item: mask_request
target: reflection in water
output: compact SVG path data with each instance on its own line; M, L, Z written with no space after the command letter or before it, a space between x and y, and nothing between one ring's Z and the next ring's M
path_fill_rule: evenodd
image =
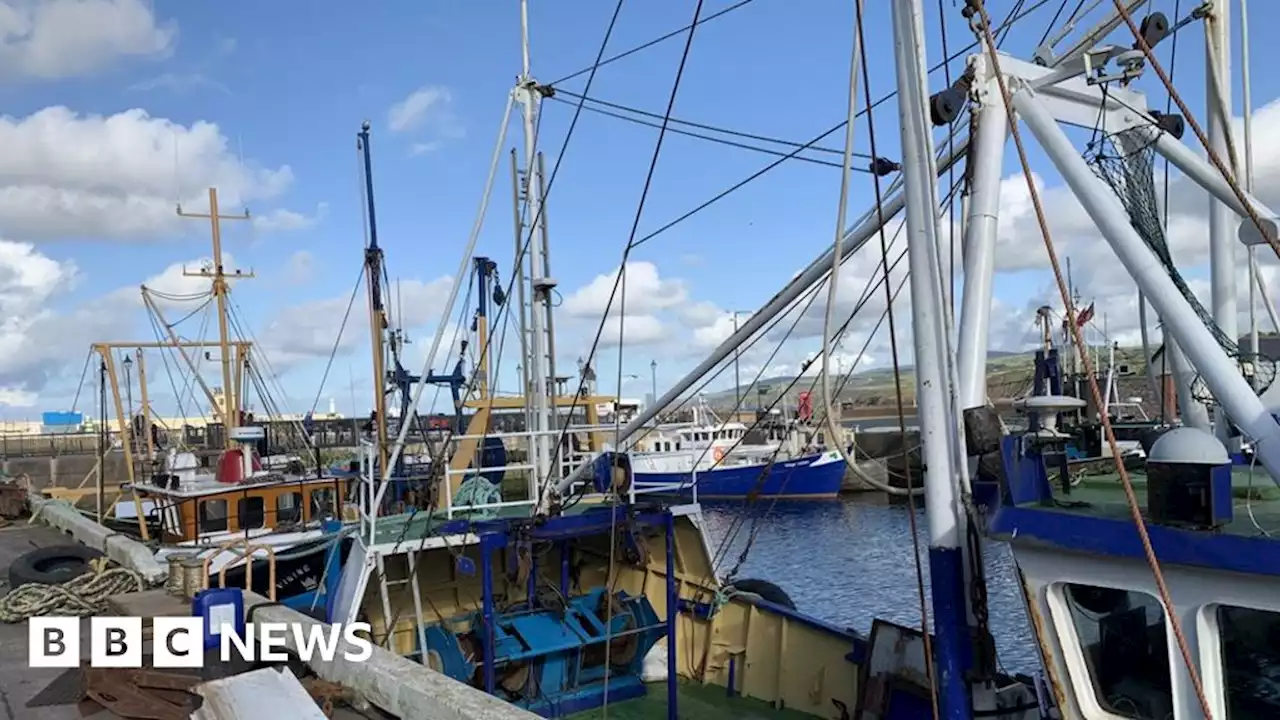
M906 507L874 505L847 500L836 502L757 502L748 509L741 502L703 503L703 513L713 554L731 531L735 517L748 516L721 559L722 572L735 564L751 532L751 516L762 516L757 525L757 537L737 577L768 578L786 590L800 611L831 623L867 634L875 617L912 627L919 627L920 618L915 567L912 559L909 521ZM1031 673L1041 665L1014 577L1011 553L1004 543L984 542L984 555L988 579L990 624L1004 671ZM926 591L928 599L927 536L923 510L916 510Z

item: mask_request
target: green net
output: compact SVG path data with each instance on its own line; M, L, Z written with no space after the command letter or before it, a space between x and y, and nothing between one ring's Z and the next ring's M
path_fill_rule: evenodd
M1209 312L1190 289L1174 264L1165 235L1161 212L1157 199L1154 168L1155 158L1154 139L1157 135L1144 126L1105 135L1091 142L1085 152L1085 159L1095 174L1115 192L1129 216L1130 224L1164 266L1170 278L1223 350L1237 365L1242 375L1249 380L1257 393L1263 393L1275 380L1276 366L1274 359L1260 354L1256 357L1241 349L1235 339L1222 332ZM1198 374L1192 386L1192 394L1200 403L1214 404L1214 397Z

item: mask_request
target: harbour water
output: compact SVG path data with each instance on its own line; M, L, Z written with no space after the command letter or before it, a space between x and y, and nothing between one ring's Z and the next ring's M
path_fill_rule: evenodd
M747 544L755 517L757 534L737 576L769 579L788 593L802 613L867 634L875 617L918 628L920 615L907 507L879 504L851 499L830 502L782 502L758 501L749 507L740 502L702 504L713 554L720 550L728 536L732 536L720 566L732 567ZM984 541L990 623L1001 666L1007 672L1033 673L1040 665L1022 601L1014 579L1012 556L1006 544ZM916 510L926 592L930 591L926 559L927 537L923 510ZM745 518L734 534L735 518Z

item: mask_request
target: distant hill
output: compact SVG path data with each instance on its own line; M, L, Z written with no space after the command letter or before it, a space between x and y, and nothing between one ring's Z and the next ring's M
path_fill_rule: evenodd
M988 386L992 399L1018 396L1025 392L1033 380L1034 352L991 351L988 355ZM878 368L853 374L836 399L840 402L851 402L858 405L876 405L893 403L895 398L894 373L892 368ZM774 402L778 393L786 389L785 405L798 404L798 394L815 386L816 376L806 376L793 384L795 376L773 376L762 380L753 387L747 386L751 378L744 377L741 392L751 394L743 399L743 407L749 409ZM1141 347L1116 349L1116 366L1123 376L1145 378ZM706 400L714 407L730 408L738 395L733 389L706 393ZM914 366L905 365L900 367L904 397L913 399L915 390ZM1098 370L1105 370L1108 361L1106 348L1093 348L1098 354ZM1063 357L1064 370L1071 370L1071 358ZM762 388L767 391L762 395L758 390Z

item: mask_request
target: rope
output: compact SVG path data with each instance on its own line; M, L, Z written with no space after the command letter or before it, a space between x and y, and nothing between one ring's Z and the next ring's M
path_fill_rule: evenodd
M1030 164L1012 104L1012 96L1002 70L991 32L991 24L984 0L968 0L979 16L975 31L985 37L987 52L1006 107L1009 125L1048 257L1069 319L1068 326L1086 373L1089 390L1096 407L1103 405L1092 360L1086 352L1081 329L1076 321L1076 315L1049 228L1040 192L1032 179ZM1170 626L1205 718L1213 717L1191 649L1183 633L1179 616L1171 610L1175 607L1151 542L1137 497L1117 444L1114 431L1107 413L1100 413L1100 421L1118 473L1149 566ZM1117 7L1132 26L1132 21L1117 0ZM1140 39L1153 63L1149 47Z
M146 584L140 574L128 568L113 568L79 576L62 585L46 585L31 583L13 589L0 600L0 621L13 624L25 621L32 617L49 615L81 617L99 615L107 611L107 600L110 596L145 590Z

